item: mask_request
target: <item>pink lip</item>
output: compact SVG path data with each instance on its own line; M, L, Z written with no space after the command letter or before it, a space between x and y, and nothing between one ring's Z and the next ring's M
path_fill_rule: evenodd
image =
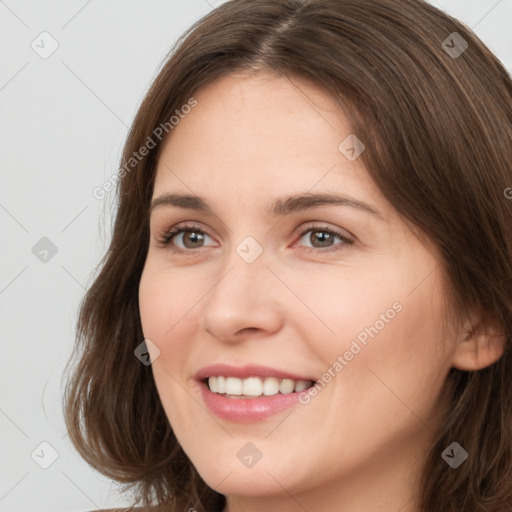
M201 381L211 376L231 376L239 378L246 378L254 376L263 377L275 377L279 379L308 380L315 382L318 379L308 376L301 376L277 369L258 365L248 365L241 367L237 367L225 364L216 364L205 367L198 371L195 377L197 380Z
M231 376L239 378L258 377L275 377L279 379L308 380L315 383L316 379L308 376L301 376L274 368L255 365L248 365L241 367L237 367L225 364L216 364L205 367L198 371L195 377L198 381L202 397L205 404L212 413L221 418L240 423L250 423L262 420L298 403L300 393L307 393L307 390L286 394L279 393L271 396L263 396L259 398L230 398L211 391L205 381L209 376Z
M251 423L263 420L287 408L299 403L299 397L301 393L307 393L307 390L286 394L280 394L258 398L230 398L210 391L206 383L201 381L199 384L203 400L210 411L218 417L231 421L239 423Z

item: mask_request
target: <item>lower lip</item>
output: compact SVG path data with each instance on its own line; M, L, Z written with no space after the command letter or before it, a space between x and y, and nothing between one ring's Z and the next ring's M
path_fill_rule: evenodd
M204 401L209 410L217 416L224 419L241 423L250 423L260 421L288 408L298 404L300 393L306 393L304 391L287 394L279 394L257 398L230 398L210 391L208 385L204 382L199 382L201 393Z

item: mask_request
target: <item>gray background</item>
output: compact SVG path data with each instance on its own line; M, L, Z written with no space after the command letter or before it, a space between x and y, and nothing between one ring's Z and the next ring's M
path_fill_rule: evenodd
M129 505L129 499L120 495L117 485L91 469L70 445L61 410L61 375L72 349L77 308L96 265L107 246L111 231L113 193L98 201L91 192L116 172L124 140L137 108L170 47L188 26L223 1L177 0L168 1L101 0L20 1L0 0L0 103L1 107L0 168L1 175L0 202L1 244L0 305L2 342L0 404L0 512L74 512ZM431 2L472 27L508 68L512 71L512 0L448 0ZM53 44L59 47L48 57ZM53 462L46 470L40 467Z

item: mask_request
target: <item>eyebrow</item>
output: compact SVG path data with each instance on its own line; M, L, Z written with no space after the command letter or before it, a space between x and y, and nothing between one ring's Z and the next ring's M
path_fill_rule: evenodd
M306 193L275 199L266 210L267 214L274 217L302 211L319 206L333 205L350 207L366 213L371 214L384 220L383 215L372 206L364 202L348 197L330 194L316 194ZM205 200L198 196L165 193L152 200L150 208L150 213L156 209L165 206L173 206L181 208L194 210L210 214L214 213Z

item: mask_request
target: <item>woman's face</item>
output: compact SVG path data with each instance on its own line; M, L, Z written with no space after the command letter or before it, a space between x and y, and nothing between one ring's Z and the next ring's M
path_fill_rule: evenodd
M322 510L321 504L345 502L348 511L351 503L399 510L413 497L416 478L445 403L444 385L454 348L443 328L446 313L443 280L436 258L419 242L372 182L358 155L363 148L353 137L344 115L330 97L307 82L264 75L235 75L223 78L194 96L198 104L172 129L159 158L150 220L151 238L139 292L142 327L153 357L152 369L162 404L179 442L208 486L228 496L232 508L240 500L280 502L281 510ZM161 240L170 231L185 228L189 231L174 234L165 247ZM300 391L309 381L318 382L313 389ZM212 375L212 389L204 381Z

